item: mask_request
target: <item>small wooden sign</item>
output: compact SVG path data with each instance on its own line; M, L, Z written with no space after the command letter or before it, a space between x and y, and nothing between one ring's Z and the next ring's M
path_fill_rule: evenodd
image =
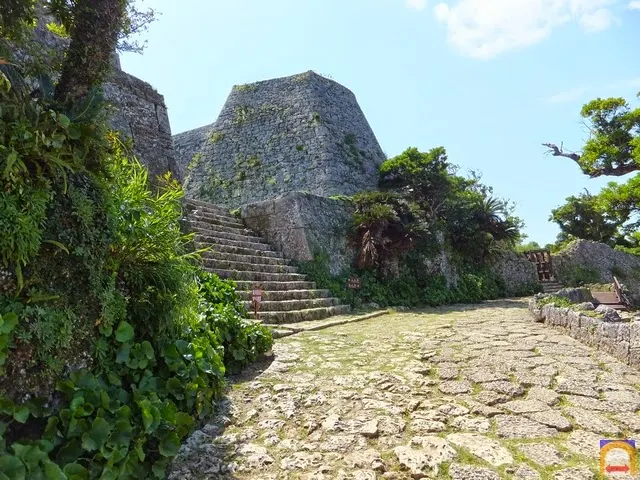
M356 290L361 288L362 282L360 278L358 277L350 277L347 283L347 287L350 289Z

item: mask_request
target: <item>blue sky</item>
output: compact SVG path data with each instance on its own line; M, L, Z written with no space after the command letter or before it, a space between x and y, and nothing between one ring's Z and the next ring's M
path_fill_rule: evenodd
M543 244L554 240L559 229L548 221L550 210L585 188L595 193L610 179L588 179L571 160L547 156L541 142L564 143L566 148L578 150L587 136L579 114L582 104L595 97L622 96L637 106L636 92L640 91L640 0L394 0L144 0L139 6L155 8L162 14L143 36L149 43L143 55L122 54L122 68L152 84L165 97L174 134L214 122L233 85L289 75L312 70L336 80L354 92L385 153L391 157L412 146L425 150L443 144L451 161L465 170L477 169L496 194L516 202L516 214L525 220L528 238Z

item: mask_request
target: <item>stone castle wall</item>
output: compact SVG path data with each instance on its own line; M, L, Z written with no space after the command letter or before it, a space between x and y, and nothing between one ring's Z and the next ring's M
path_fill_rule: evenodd
M151 85L137 78L118 69L114 69L108 80L103 87L106 100L112 105L112 114L109 119L112 127L120 132L123 137L130 138L133 142L133 153L149 171L149 178L153 183L158 175L162 175L167 172L172 172L179 180L181 178L175 166L175 156L168 113L163 96L156 91Z
M492 271L498 276L503 279L505 286L505 294L508 296L519 296L531 294L539 290L540 283L538 277L536 265L520 254L510 251L506 251L501 254L491 266Z
M566 283L571 279L580 277L579 272L590 277L593 273L597 277L592 280L604 283L612 283L614 275L624 284L628 291L631 300L635 303L640 303L640 256L635 255L616 250L605 244L586 240L575 240L558 253L552 255L552 262L555 275L560 282Z
M330 259L330 273L337 276L346 268L351 266L355 253L348 241L348 233L354 209L348 202L299 192L295 192L275 199L244 205L241 210L241 216L247 227L262 234L274 248L283 252L286 258L298 261L312 261L316 255L327 254Z
M114 51L113 62L113 69L103 87L106 101L110 104L111 114L109 118L111 126L125 138L133 139L133 154L148 168L150 181L154 181L157 175L162 175L168 171L178 176L175 164L175 156L169 120L164 98L149 84L121 70L118 56ZM47 29L46 25L53 21L53 17L47 13L43 6L37 3L37 21L32 40L40 47L34 50L43 62L52 64L60 60L64 51L68 45L68 40L55 35ZM16 48L13 52L18 65L28 60L28 55Z
M232 207L275 198L289 192L301 191L325 197L341 194L350 195L359 191L376 188L378 180L378 168L385 157L353 93L337 83L311 72L303 74L234 87L217 121L212 125L174 136L175 149L180 153L178 170L185 171L187 165L191 165L186 175L185 188L187 196Z

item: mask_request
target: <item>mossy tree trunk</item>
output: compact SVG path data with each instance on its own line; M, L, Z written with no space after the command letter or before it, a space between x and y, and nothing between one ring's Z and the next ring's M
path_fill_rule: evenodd
M110 70L112 55L115 50L118 38L118 34L122 26L126 7L126 0L78 0L74 8L74 23L70 32L71 42L63 66L62 74L56 92L56 99L68 105L75 103L85 98L93 87L101 85Z

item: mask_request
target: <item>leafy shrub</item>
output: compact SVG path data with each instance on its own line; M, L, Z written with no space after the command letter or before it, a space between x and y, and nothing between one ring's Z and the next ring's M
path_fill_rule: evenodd
M497 298L504 294L504 286L500 279L487 270L468 271L460 276L457 286L448 286L443 275L424 275L424 265L416 264L416 258L412 253L401 260L398 275L394 276L383 275L378 269L347 269L336 276L330 275L329 258L325 253L317 253L312 261L298 263L299 270L310 277L321 288L330 290L332 294L345 302L351 302L352 292L347 289L347 279L352 275L358 275L362 281L362 288L355 293L356 306L368 303L375 303L383 307L390 306L406 306L410 307L429 306L437 306L458 303L474 303L488 299Z
M7 179L0 202L7 207L0 212L0 228L22 243L20 248L1 243L3 253L20 251L20 255L2 259L24 270L24 288L12 296L0 295L0 371L4 391L0 393L0 477L13 479L52 478L68 479L163 478L164 470L195 423L209 415L225 384L224 373L237 372L272 346L270 331L243 318L245 314L231 284L201 271L196 264L197 252L188 253L191 237L180 230L182 192L178 184L166 176L152 193L145 168L127 156L127 147L110 134L103 150L95 136L106 130L97 122L92 129L62 138L41 156L33 150L30 167ZM59 170L37 167L43 160L60 166L69 148L90 153L81 166ZM28 122L25 111L4 104L26 130L37 134L39 126ZM34 391L44 395L26 400ZM6 102L30 101L10 98ZM55 393L48 387L55 382Z
M541 307L545 305L552 304L560 308L569 308L573 306L573 303L566 298L554 295L550 295L538 300L537 303L538 306Z
M417 205L404 199L395 192L365 192L354 195L352 201L355 208L353 218L353 233L355 245L358 250L357 265L361 268L379 267L394 260L413 245L417 238L426 233L426 224L420 220L420 213Z
M559 278L564 286L575 287L591 283L597 283L601 281L599 271L593 268L582 266L561 266L556 268L556 274Z
M235 289L235 284L230 281L221 281L216 275L203 271L198 271L199 289L201 297L201 304L199 310L201 317L196 328L202 330L199 336L208 334L207 330L214 332L219 339L224 351L224 363L228 373L237 373L249 364L257 360L259 355L271 349L273 341L271 331L263 325L246 318L246 310L241 303Z

